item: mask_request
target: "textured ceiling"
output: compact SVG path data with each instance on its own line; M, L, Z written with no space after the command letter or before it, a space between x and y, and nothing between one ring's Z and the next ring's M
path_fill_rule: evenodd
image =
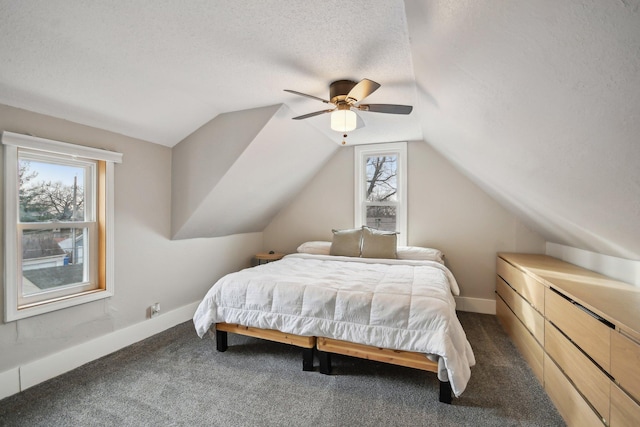
M424 139L496 199L550 241L621 257L640 259L640 0L530 0L282 1L134 1L85 2L62 0L0 0L0 102L169 146L173 146L219 114L284 103L296 115L324 109L325 104L283 92L287 88L326 98L331 80L372 78L383 85L366 102L412 104L415 112L406 117L359 112L366 126L349 134L349 144ZM342 136L329 130L329 116L324 115L303 121L289 121L291 128L312 125L337 143Z
M626 258L640 259L640 17L638 0L613 1L577 0L443 1L406 1L413 62L419 96L418 109L425 139L494 197L517 214L549 241Z
M111 0L107 2L83 2L63 0L24 1L0 0L0 54L3 59L0 69L0 103L52 115L172 147L199 127L219 114L286 102L296 115L327 109L326 104L287 93L282 89L290 89L328 99L330 83L335 80L369 78L382 84L381 88L367 99L367 103L415 104L416 96L403 1L335 1L201 1ZM421 129L415 115L405 116L359 112L366 126L351 133L347 139L352 143L421 139ZM292 127L312 124L338 143L343 136L329 129L329 114L292 123Z

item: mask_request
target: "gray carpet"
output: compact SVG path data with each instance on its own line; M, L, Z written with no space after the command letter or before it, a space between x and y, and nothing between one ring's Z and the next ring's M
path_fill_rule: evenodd
M477 358L467 390L450 405L438 403L438 384L435 374L337 355L333 356L334 374L328 377L317 372L302 372L301 350L290 346L229 334L229 351L219 354L212 339L197 339L192 323L188 322L13 396L0 401L0 426L352 426L551 426L564 425L561 418L528 367L504 333L494 316L460 312L459 316Z

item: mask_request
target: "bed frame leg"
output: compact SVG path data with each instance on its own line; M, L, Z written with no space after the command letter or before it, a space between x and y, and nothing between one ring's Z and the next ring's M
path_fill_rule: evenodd
M320 371L321 373L326 375L331 374L332 369L331 362L331 354L327 352L322 351L318 351L318 355L320 363Z
M221 352L225 352L228 348L227 336L227 332L225 331L216 330L216 347L217 351Z
M439 379L440 387L439 401L443 403L451 404L452 402L452 391L450 382L446 381L440 381Z
M312 347L310 348L303 348L303 371L313 371L314 369L313 360L314 362L314 348Z

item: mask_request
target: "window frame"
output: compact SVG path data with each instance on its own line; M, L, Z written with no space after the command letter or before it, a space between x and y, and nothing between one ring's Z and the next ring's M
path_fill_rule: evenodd
M393 143L386 143L363 145L359 145L355 146L354 157L354 168L355 176L354 183L355 187L354 192L354 226L358 228L366 224L366 207L372 205L379 205L396 206L396 231L399 233L397 237L398 245L404 247L407 243L407 142L395 142ZM367 202L365 193L366 183L366 158L373 156L383 156L386 155L393 155L397 156L397 201L393 202L377 202L375 203Z
M16 240L17 244L16 253L19 257L23 252L22 243L25 230L72 229L82 230L83 240L83 277L88 279L80 282L54 288L49 290L28 295L24 291L24 280L20 280L20 274L16 275L18 305L19 309L29 307L41 303L71 296L81 293L104 288L98 273L100 265L104 261L99 258L98 253L99 243L105 238L99 234L98 211L100 206L98 188L98 173L101 161L77 158L73 159L68 156L31 150L18 147L18 168L22 160L82 168L84 176L84 216L84 220L22 222L19 218L16 224L17 230ZM16 264L24 265L24 257Z
M104 150L8 132L2 132L2 143L4 147L4 186L5 198L4 221L5 225L4 234L5 273L4 288L4 321L9 322L113 296L115 292L114 271L114 163L122 163L122 154ZM26 302L22 295L21 279L22 273L21 230L25 229L24 223L19 223L19 181L18 176L19 156L22 151L28 157L47 159L51 161L59 160L61 164L95 164L95 171L92 183L85 183L85 187L91 184L96 210L92 213L93 219L89 225L84 221L76 223L95 227L94 237L97 241L88 243L93 247L88 249L95 270L89 283L75 284L68 289L76 288L77 292L66 295L60 292L42 293L51 296L40 301ZM25 228L52 228L69 226L69 222L40 222Z

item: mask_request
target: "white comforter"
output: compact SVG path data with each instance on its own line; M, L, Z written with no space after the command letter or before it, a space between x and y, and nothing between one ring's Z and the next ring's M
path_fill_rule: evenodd
M474 355L456 315L453 294L459 294L457 283L448 269L440 263L429 261L387 260L300 254L291 254L278 261L228 274L215 283L198 307L193 319L198 335L203 338L213 323L226 322L308 336L326 337L379 347L425 353L439 364L439 380L450 381L455 397L464 391L470 376L470 367L475 364Z

